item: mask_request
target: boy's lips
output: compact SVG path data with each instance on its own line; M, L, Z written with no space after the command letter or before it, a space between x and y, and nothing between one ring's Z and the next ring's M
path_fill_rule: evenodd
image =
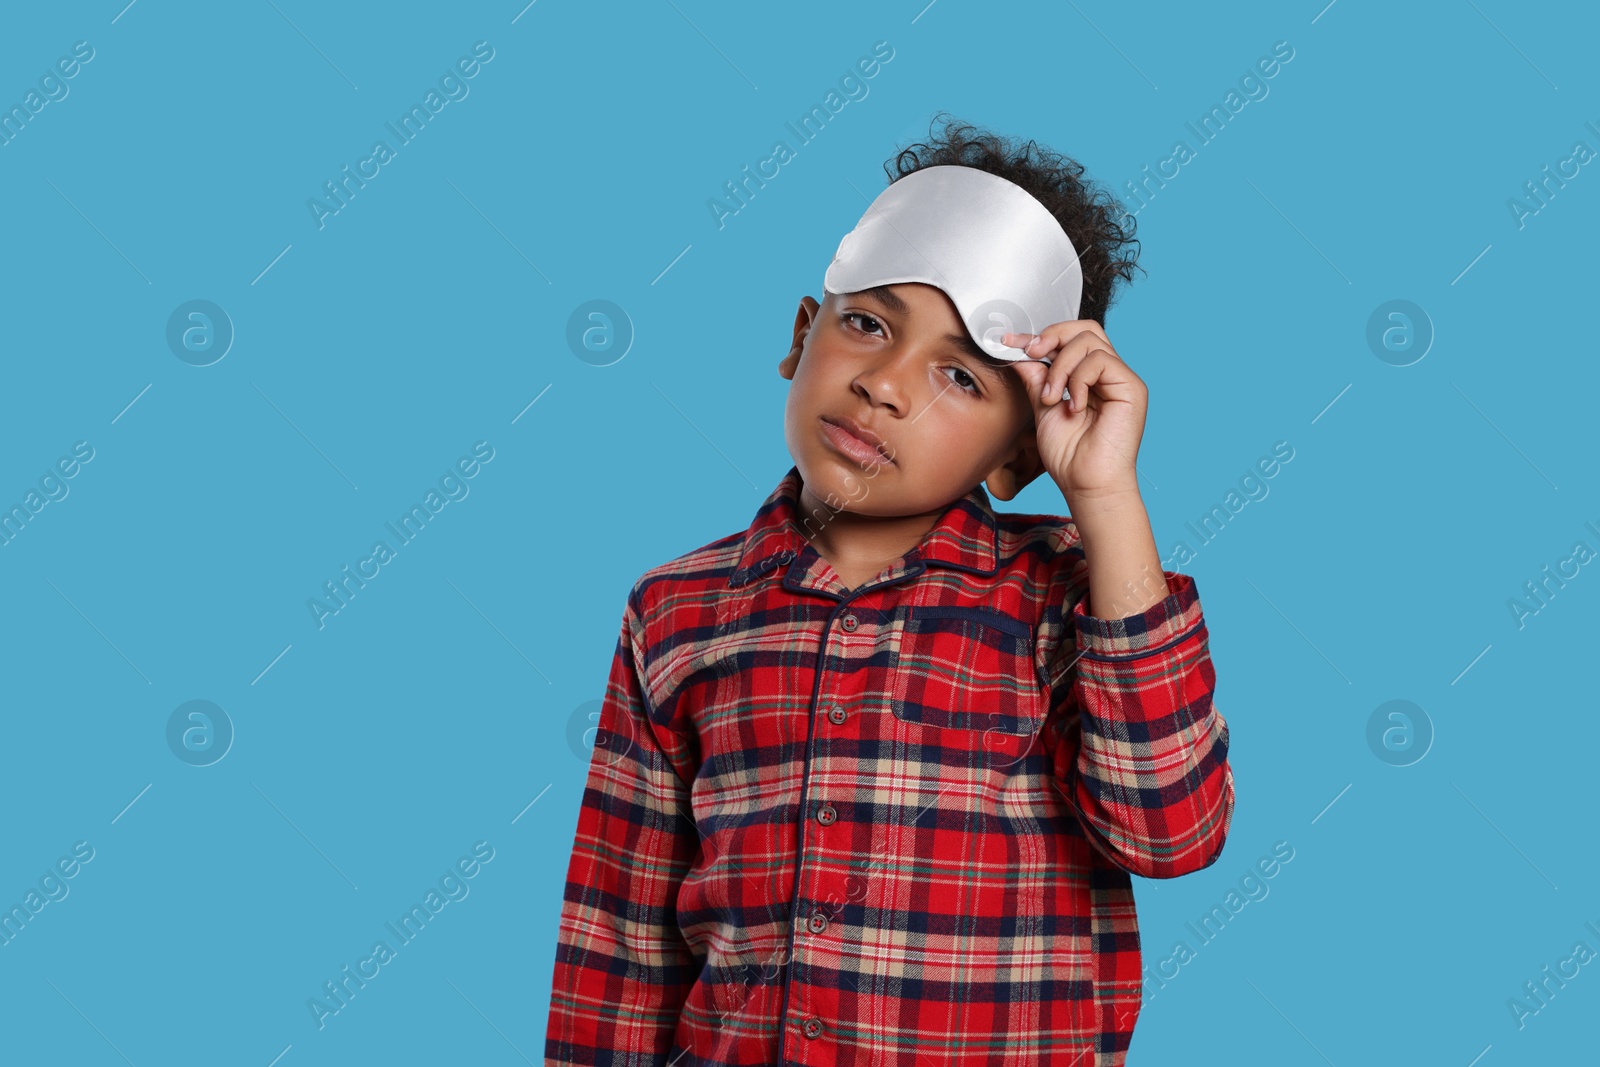
M821 419L824 435L842 451L860 462L881 462L893 465L895 461L887 445L880 436L847 416L822 415Z

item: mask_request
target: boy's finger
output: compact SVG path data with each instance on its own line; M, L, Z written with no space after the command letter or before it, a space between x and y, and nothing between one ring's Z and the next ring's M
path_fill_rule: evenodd
M1001 343L1007 346L1021 349L1034 358L1046 355L1059 346L1059 340L1055 335L1048 333L1032 334L1024 332L1007 332L1002 335Z
M1024 359L1010 361L1010 364L1023 379L1025 383L1031 387L1037 384L1048 373L1049 365L1039 360Z

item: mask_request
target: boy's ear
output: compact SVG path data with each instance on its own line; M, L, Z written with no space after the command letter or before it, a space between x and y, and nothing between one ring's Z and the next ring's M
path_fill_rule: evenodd
M992 496L1001 500L1010 500L1045 470L1038 451L1034 428L1030 425L1020 433L1011 456L989 473L985 480L986 487Z
M789 380L793 379L805 342L821 304L811 296L807 295L801 298L794 326L792 348L780 362L778 369L781 376Z

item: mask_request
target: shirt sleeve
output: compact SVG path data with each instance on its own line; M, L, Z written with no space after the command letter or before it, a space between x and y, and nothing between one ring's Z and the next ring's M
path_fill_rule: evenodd
M701 966L676 924L678 889L700 847L687 784L665 754L653 723L641 678L645 633L631 593L602 702L598 734L587 775L566 882L555 959L545 1056L545 1065L666 1064L681 1008Z
M1055 784L1076 813L1091 844L1115 866L1149 879L1177 877L1211 865L1222 852L1234 805L1233 777L1228 761L1228 725L1213 703L1215 675L1208 649L1208 636L1193 577L1164 571L1169 595L1144 611L1123 618L1103 619L1088 615L1087 578L1067 586L1079 593L1061 620L1062 636L1047 665L1052 705L1042 738ZM1074 549L1077 577L1083 576L1081 548Z

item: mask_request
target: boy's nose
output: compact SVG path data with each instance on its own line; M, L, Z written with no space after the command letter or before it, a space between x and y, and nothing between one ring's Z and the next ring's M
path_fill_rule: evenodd
M871 367L861 370L855 377L854 384L864 393L873 405L881 405L894 409L897 414L906 414L910 400L915 394L914 387L908 379L912 372L910 361L883 356Z

